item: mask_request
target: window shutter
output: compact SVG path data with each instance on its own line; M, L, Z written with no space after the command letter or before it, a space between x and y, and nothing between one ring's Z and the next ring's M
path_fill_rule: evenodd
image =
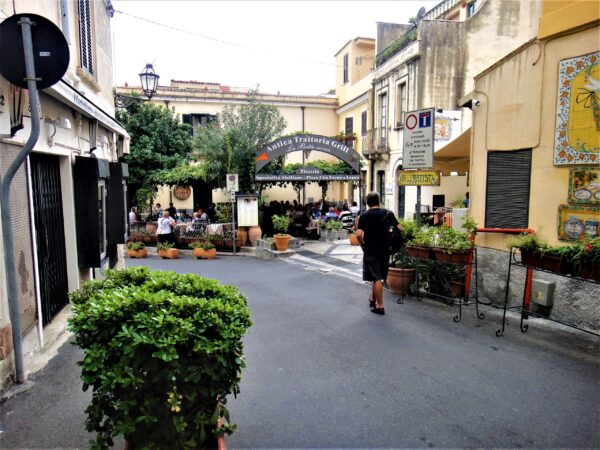
M488 152L485 226L489 228L528 228L531 166L531 149L524 149L515 151L492 151Z
M80 41L80 45L81 67L91 74L93 74L92 35L92 25L90 0L78 0L79 10L79 21Z

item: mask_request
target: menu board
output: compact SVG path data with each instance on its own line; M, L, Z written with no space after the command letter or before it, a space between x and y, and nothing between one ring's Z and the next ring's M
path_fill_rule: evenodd
M237 208L238 226L258 226L258 197L254 196L243 196L241 197L237 197Z

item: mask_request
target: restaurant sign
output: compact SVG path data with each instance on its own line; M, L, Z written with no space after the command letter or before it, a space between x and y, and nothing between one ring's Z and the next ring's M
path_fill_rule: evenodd
M262 174L258 173L254 176L256 181L277 181L282 182L305 181L356 181L360 180L360 174L329 174L307 173L285 174Z
M300 135L289 136L281 138L266 145L256 153L256 172L262 170L268 163L277 158L292 152L299 151L309 152L314 151L327 153L339 159L344 161L354 169L357 175L360 169L359 161L361 156L353 149L335 139L319 135L307 134L298 134ZM257 176L256 180L260 180Z
M441 175L439 171L430 170L426 171L400 171L398 178L398 185L403 186L440 186Z

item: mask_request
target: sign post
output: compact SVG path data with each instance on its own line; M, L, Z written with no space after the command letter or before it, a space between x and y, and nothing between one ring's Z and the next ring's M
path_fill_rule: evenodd
M403 169L433 169L434 135L434 108L430 108L406 113L403 135ZM417 227L420 227L421 201L421 185L417 183L417 208L416 215Z
M236 197L236 193L239 189L238 180L238 174L226 174L226 181L227 191L230 192L230 197L232 217L232 237L233 251L233 255L236 256L236 230L235 211Z

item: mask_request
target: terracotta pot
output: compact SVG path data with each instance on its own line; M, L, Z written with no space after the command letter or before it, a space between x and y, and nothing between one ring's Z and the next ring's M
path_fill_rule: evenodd
M350 234L349 236L350 244L354 246L358 246L359 244L357 236L354 234Z
M448 253L444 250L440 248L435 248L433 249L436 261L466 265L470 262L471 250L462 251L452 250L452 253Z
M179 250L174 248L169 248L171 249L163 249L159 250L159 256L163 259L177 259L179 255Z
M152 223L147 223L146 226L146 231L149 233L155 233L156 231L156 224Z
M415 278L415 269L411 268L400 268L390 267L388 273L387 280L387 284L392 294L398 294L405 295L409 292L410 286L414 282Z
M237 238L240 242L240 246L245 246L247 245L249 232L247 228L243 227L237 229Z
M193 256L199 259L213 259L217 256L217 252L215 248L207 250L200 248L194 248L193 251Z
M128 252L128 257L133 258L147 258L147 252L148 252L147 248L142 248L144 249L136 250L128 249L127 254Z
M286 251L288 248L290 237L290 235L286 234L275 234L274 236L274 240L278 251Z
M254 247L256 246L256 241L261 238L262 234L262 230L261 230L260 226L251 226L248 230L248 236L250 243L251 246Z
M422 247L406 245L406 249L408 256L415 258L424 259L434 259L433 252L432 254L431 248L427 247Z
M450 286L453 299L454 298L458 298L463 297L464 289L464 285L461 283L453 281L450 281Z

